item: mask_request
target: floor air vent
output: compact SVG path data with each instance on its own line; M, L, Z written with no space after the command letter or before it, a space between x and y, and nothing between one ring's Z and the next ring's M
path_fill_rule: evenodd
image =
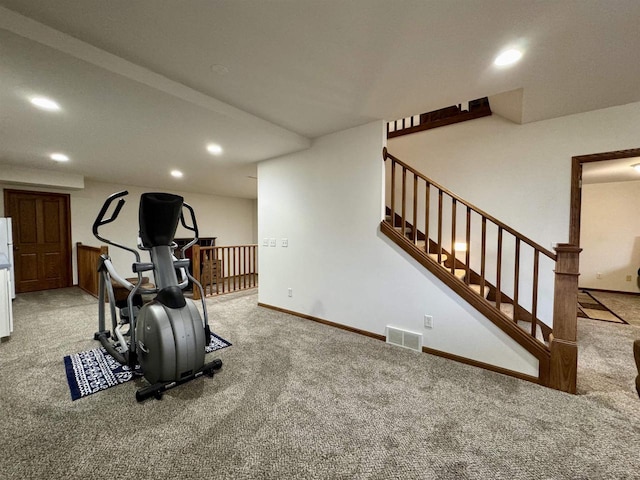
M421 334L399 329L394 327L386 326L386 342L395 345L421 352L422 350L422 334Z

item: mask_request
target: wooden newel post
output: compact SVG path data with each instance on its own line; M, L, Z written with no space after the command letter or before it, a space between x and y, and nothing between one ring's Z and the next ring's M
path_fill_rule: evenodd
M191 247L192 251L192 262L191 260L193 276L199 283L201 280L201 271L200 250L200 246L196 244ZM193 290L193 299L197 300L201 298L199 289L194 285Z
M579 267L579 254L582 249L576 246L568 244L558 244L555 248L557 256L555 275L555 285L553 323L553 332L550 336L550 368L549 387L570 393L576 393L577 361L578 352L576 339L577 323L577 302Z

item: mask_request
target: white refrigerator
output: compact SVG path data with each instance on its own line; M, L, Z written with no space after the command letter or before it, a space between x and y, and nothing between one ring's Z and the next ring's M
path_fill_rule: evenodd
M13 323L12 302L11 295L10 264L5 254L0 253L0 337L9 337L13 331Z
M11 298L15 300L15 280L13 243L12 224L12 218L0 218L0 254L4 254L8 260L10 265L9 272L10 272L11 290Z
M7 337L13 332L13 325L12 300L15 297L15 286L12 231L10 218L0 218L0 337Z

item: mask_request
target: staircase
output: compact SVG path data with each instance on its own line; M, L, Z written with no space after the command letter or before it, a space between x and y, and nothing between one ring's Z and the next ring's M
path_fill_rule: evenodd
M577 280L577 257L579 249L569 245L559 245L553 253L433 181L387 152L386 147L383 151L386 171L386 217L381 223L381 231L405 251L535 357L539 362L538 378L526 378L543 385L575 393L575 377L577 366L577 346L575 339ZM542 312L547 316L546 321L541 320L539 310L540 298L549 299L540 295L554 295L553 312Z

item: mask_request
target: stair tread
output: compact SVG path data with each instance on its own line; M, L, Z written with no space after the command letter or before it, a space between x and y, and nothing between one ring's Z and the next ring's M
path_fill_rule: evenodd
M455 273L454 274L458 279L463 280L466 274L466 270L462 269L455 269ZM446 268L449 272L450 270L450 269L446 267L443 268Z
M430 258L437 262L438 260L438 254L437 254L432 253L428 254ZM441 257L441 263L445 262L447 259L448 258L446 254L442 254Z
M530 333L531 331L531 322L526 321L522 320L518 320L517 325L522 328L525 332ZM536 339L548 345L548 342L545 341L542 333L542 329L538 326L536 329Z
M473 290L479 295L481 295L481 286L477 284L471 284L470 287ZM484 298L486 299L489 293L489 289L485 284L484 293Z
M508 316L509 318L513 319L514 313L514 308L513 304L507 303L502 303L501 302L500 307L501 312ZM495 306L496 306L496 302L490 302Z
M454 274L458 279L463 280L466 275L466 270L464 269L454 269ZM448 272L451 273L451 268L444 265L444 261L440 263L440 266ZM436 260L437 262L437 258L436 256Z
M501 303L500 307L501 311L511 319L513 319L514 315L514 308L513 304L507 303ZM531 330L531 322L523 320L518 320L516 324L524 331L530 334ZM549 345L544 339L541 328L536 328L536 334L535 338L544 344ZM491 303L495 305L495 301Z

